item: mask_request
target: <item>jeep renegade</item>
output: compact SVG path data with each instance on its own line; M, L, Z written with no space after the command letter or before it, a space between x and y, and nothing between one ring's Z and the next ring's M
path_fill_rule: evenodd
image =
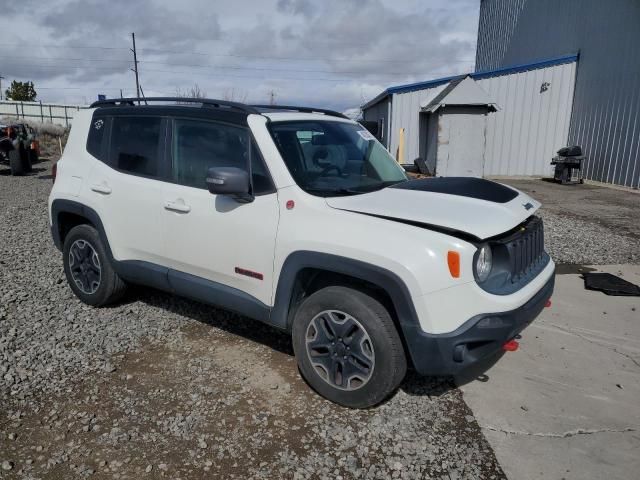
M218 306L261 321L290 333L300 372L316 392L341 405L362 408L380 403L398 387L409 367L423 375L453 375L514 345L514 339L540 312L552 295L555 265L544 249L542 220L534 215L541 204L511 187L477 178L439 178L411 179L369 131L335 111L294 107L253 106L216 100L157 98L144 100L126 99L99 101L76 115L67 146L58 164L49 203L51 230L54 242L62 252L64 269L71 290L84 302L97 307L120 300L128 283L142 284Z

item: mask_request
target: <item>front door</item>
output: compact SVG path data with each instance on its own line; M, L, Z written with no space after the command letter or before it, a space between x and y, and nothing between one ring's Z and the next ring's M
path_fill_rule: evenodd
M165 249L169 268L248 293L266 305L271 304L275 242L279 216L277 194L257 150L253 145L249 130L243 127L199 119L173 119L171 146L172 182L164 185L164 209L163 216ZM249 203L240 203L230 197L210 194L206 185L207 170L212 167L232 167L251 169L255 199Z

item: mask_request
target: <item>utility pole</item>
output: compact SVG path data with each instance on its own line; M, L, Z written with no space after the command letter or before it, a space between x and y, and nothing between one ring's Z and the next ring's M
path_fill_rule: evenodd
M136 48L135 37L135 33L132 33L133 48L129 50L133 51L134 61L134 69L130 69L135 73L136 85L136 90L138 100L140 97L139 74L138 69L137 53ZM139 100L138 101L138 105L140 105L140 100Z
M275 91L272 89L270 92L270 105L275 105Z
M0 101L3 100L2 85L2 80L6 78L0 75Z

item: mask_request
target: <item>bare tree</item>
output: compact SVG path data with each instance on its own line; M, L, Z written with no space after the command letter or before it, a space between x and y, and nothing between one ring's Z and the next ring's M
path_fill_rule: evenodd
M179 87L176 87L176 98L193 98L202 99L206 98L206 92L202 91L197 83L188 89L184 91Z
M232 101L241 103L245 103L248 97L248 92L244 90L240 89L236 90L233 86L231 89L227 89L224 93L224 100L228 101Z

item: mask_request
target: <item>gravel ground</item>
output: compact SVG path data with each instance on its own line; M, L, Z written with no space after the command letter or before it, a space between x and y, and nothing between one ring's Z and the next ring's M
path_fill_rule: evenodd
M543 204L541 215L545 221L545 238L547 249L557 263L564 264L596 265L617 264L640 264L640 192L628 189L612 188L591 184L563 186L545 179L500 180L528 193Z
M53 247L48 230L46 200L51 184L48 162L41 162L29 177L11 177L0 169L0 405L0 478L283 478L505 478L474 417L449 379L427 380L409 376L395 396L378 408L362 411L343 409L315 395L298 375L288 337L251 320L145 288L135 289L123 305L98 310L82 305L66 286L59 252Z
M620 234L606 227L594 222L572 216L552 213L543 208L540 214L544 221L546 249L557 264L601 265L620 264L635 264L640 263L640 239Z

